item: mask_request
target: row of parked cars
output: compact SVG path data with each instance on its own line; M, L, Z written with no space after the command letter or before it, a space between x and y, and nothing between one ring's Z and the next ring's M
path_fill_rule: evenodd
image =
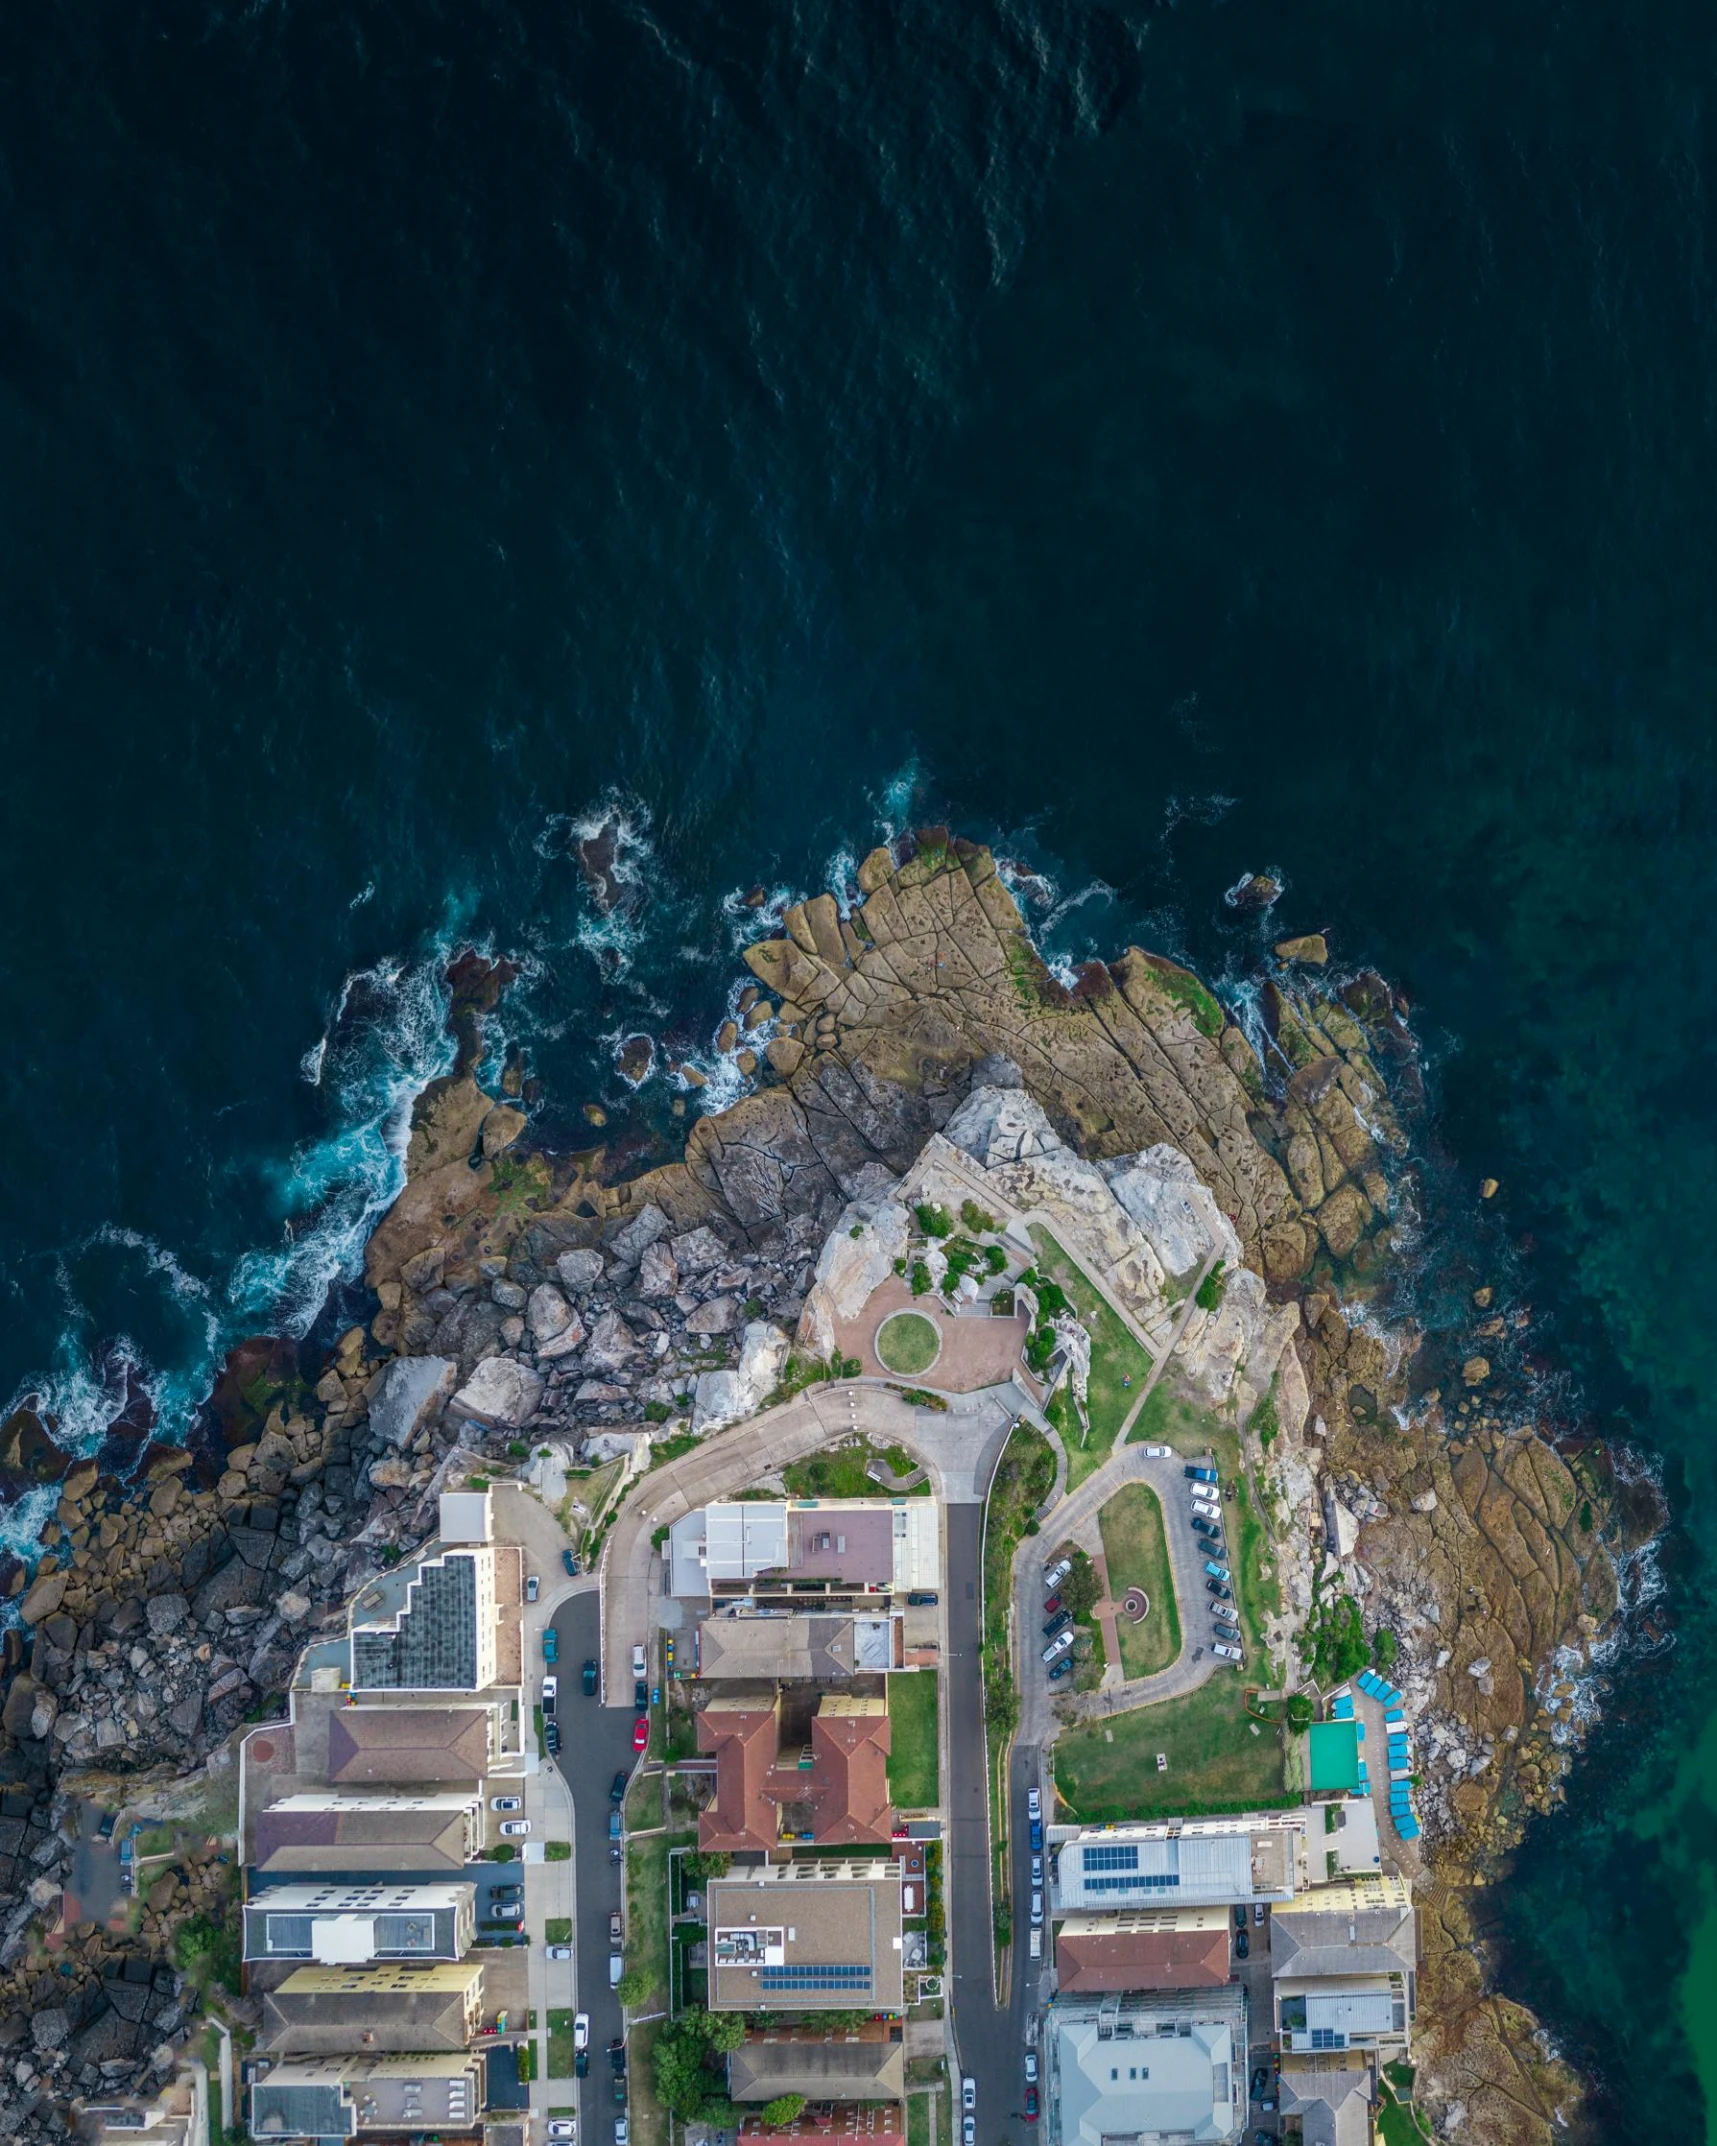
M1189 1464L1184 1471L1191 1487L1191 1526L1206 1553L1203 1569L1210 1602L1213 1629L1212 1652L1220 1658L1240 1664L1244 1659L1238 1613L1234 1605L1231 1569L1225 1561L1227 1550L1222 1528L1221 1485L1218 1471L1209 1465Z
M1048 1595L1044 1606L1046 1618L1043 1630L1048 1643L1042 1650L1042 1660L1047 1665L1050 1682L1070 1674L1072 1667L1070 1656L1077 1636L1071 1613L1065 1609L1056 1591L1072 1570L1072 1559L1063 1557L1045 1573L1044 1582Z

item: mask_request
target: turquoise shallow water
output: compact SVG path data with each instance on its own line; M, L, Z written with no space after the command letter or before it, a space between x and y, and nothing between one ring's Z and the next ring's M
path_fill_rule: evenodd
M1388 970L1411 993L1435 1078L1431 1219L1458 1265L1512 1273L1538 1312L1545 1406L1608 1423L1660 1466L1677 1518L1662 1555L1677 1643L1614 1677L1605 1727L1496 1905L1498 1957L1607 2089L1598 2135L1640 2141L1700 2105L1717 2014L1712 1581L1697 1517L1712 1499L1713 820L1711 19L1669 1L1630 8L1265 8L908 7L35 11L0 31L0 642L11 1166L0 1178L0 1385L46 1391L79 1436L98 1436L129 1363L177 1423L235 1333L310 1319L392 1187L402 1101L445 1057L437 956L469 937L526 961L502 1019L563 1113L590 1099L665 1125L666 1093L619 1083L612 1040L636 1026L706 1049L731 987L740 889L808 890L888 824L945 816L1053 875L1049 942L1073 958L1140 935L1241 989L1260 942L1219 900L1243 868L1284 873L1282 918ZM570 854L577 827L615 807L633 829L634 906L599 918ZM1488 1170L1505 1193L1481 1219L1470 1188Z

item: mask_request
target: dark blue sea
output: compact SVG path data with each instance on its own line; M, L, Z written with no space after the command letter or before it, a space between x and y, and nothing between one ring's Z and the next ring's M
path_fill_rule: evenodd
M1659 1560L1675 1645L1614 1675L1566 1812L1532 1834L1490 1936L1507 1978L1605 2088L1599 2135L1627 2143L1717 2124L1717 1598L1708 1518L1717 1494L1717 848L1716 13L1689 0L1127 5L929 0L900 4L77 4L9 10L0 38L0 877L4 888L0 1389L43 1395L71 1440L94 1444L130 1375L182 1427L235 1336L312 1321L397 1184L408 1099L450 1056L440 966L468 943L524 964L488 1043L520 1048L552 1111L602 1103L621 1132L673 1134L666 1080L626 1089L614 1044L640 1028L711 1065L756 884L775 902L838 880L884 832L945 819L1047 875L1046 941L1069 960L1143 938L1244 996L1267 931L1319 928L1409 992L1433 1077L1431 1233L1533 1303L1548 1406L1627 1438L1661 1473L1676 1518ZM632 900L600 914L573 852L604 819L618 822ZM1289 889L1270 926L1235 918L1222 889L1268 867Z

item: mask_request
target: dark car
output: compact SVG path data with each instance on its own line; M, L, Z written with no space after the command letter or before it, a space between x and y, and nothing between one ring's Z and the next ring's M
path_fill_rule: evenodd
M623 2070L616 2073L614 2080L614 2098L617 2104L624 2107L626 2103L628 2094L627 2081Z
M1024 2094L1024 2117L1029 2122L1037 2122L1039 2114L1039 2094L1036 2086L1026 2086Z
M611 1800L616 1804L623 1803L626 1794L629 1777L625 1770L620 1770L614 1777L610 1790Z
M929 1607L938 1606L939 1600L938 1594L932 1591L916 1590L908 1593L906 1598L908 1606L921 1607Z
M1259 2100L1266 2091L1269 2080L1268 2067L1260 2066L1254 2070L1251 2078L1250 2093L1253 2100ZM1236 1912L1243 1916L1245 1911L1241 1909Z
M577 1576L580 1569L578 1559L570 1549L564 1549L562 1555L564 1569L568 1576Z
M1214 1597L1220 1600L1227 1601L1232 1599L1231 1589L1224 1583L1213 1578L1206 1581L1207 1589Z
M1240 1929L1235 1932L1234 1943L1234 1952L1236 1958L1243 1961L1249 1958L1250 1943L1248 1932L1244 1929Z
M1240 1930L1247 1926L1247 1909L1243 1904L1235 1907L1233 1912L1235 1927Z
M108 1812L103 1815L98 1829L99 1837L104 1840L111 1839L115 1829L115 1814Z
M544 1739L546 1748L551 1755L558 1753L560 1746L560 1732L558 1722L552 1720L545 1722Z
M1199 1465L1187 1465L1184 1471L1186 1479L1196 1482L1215 1485L1219 1480L1218 1470L1210 1467Z
M1200 1516L1193 1515L1190 1523L1193 1531L1207 1538L1220 1537L1221 1531L1219 1525Z
M1044 1637L1049 1638L1054 1636L1072 1623L1071 1613L1064 1610L1057 1613L1044 1624L1043 1629Z
M1064 1658L1053 1665L1049 1671L1049 1681L1054 1681L1071 1673L1073 1665L1069 1659Z
M581 2078L588 2075L589 2067L589 2055L588 2048L576 2050L574 2067L575 2077Z
M595 1659L587 1659L583 1665L582 1678L582 1685L585 1695L595 1695L598 1687L598 1665Z
M1062 1608L1062 1597L1057 1593L1051 1595L1044 1605L1044 1612L1046 1616L1053 1615Z
M1034 1818L1029 1821L1029 1845L1032 1853L1041 1853L1043 1849L1043 1828L1041 1818Z
M645 1680L636 1680L634 1690L634 1713L641 1713L647 1710L649 1702L649 1687Z

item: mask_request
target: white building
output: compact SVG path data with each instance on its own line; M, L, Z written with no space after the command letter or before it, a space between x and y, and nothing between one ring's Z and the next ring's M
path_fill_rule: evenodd
M1105 2142L1198 2142L1198 2146L1229 2146L1241 2136L1248 2106L1246 1997L1239 1983L1211 1990L1056 2001L1049 2013L1049 2146L1105 2146Z
M1165 1907L1288 1901L1309 1885L1308 1828L1318 1813L1296 1810L1218 1817L1130 1823L1098 1828L1052 1827L1048 1835L1056 1856L1053 1908L1057 1914L1139 1907Z

